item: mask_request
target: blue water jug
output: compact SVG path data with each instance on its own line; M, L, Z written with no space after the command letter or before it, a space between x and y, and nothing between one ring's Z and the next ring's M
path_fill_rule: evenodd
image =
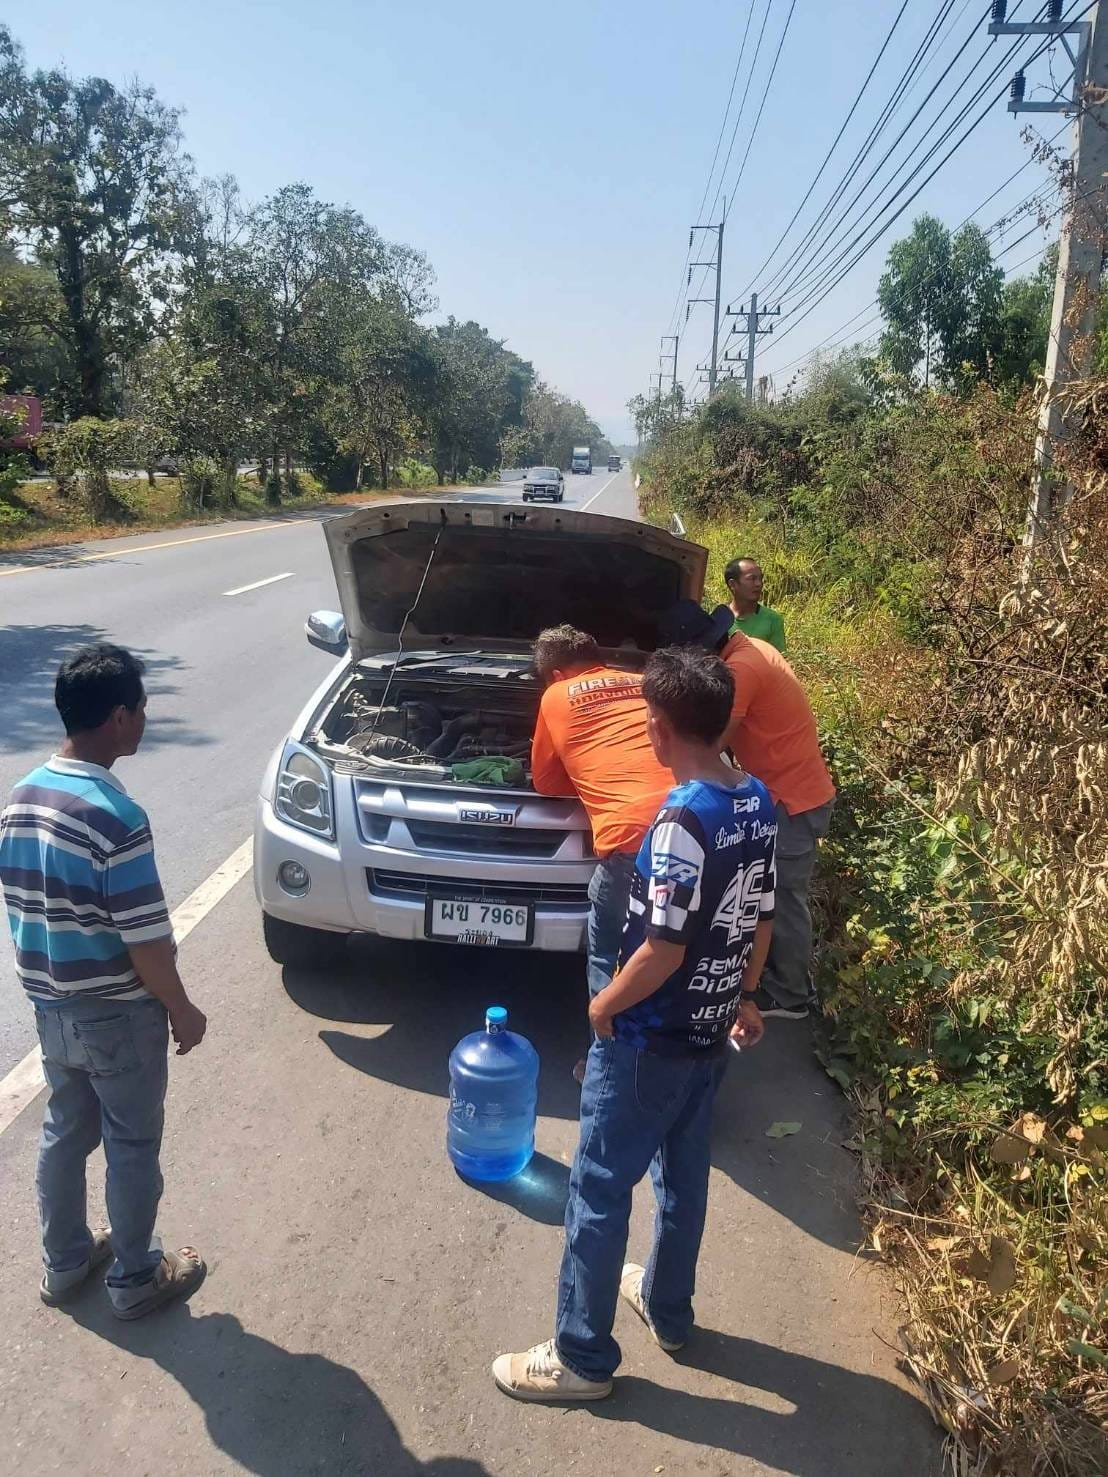
M524 1170L534 1152L539 1056L525 1037L507 1030L507 1009L494 1005L486 1011L485 1029L463 1037L449 1057L450 1099L447 1122L447 1146L450 1159L460 1174L477 1181L504 1181Z

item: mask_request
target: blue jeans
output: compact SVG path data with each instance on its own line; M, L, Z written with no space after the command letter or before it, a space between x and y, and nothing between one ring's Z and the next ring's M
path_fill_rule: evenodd
M36 1179L46 1268L59 1274L78 1269L88 1261L92 1244L86 1208L86 1160L103 1139L107 1167L106 1196L114 1258L106 1278L110 1297L120 1307L137 1300L135 1292L153 1279L162 1256L151 1244L163 1185L159 1162L167 1081L168 1017L164 1006L152 998L135 1002L80 1000L36 1009L35 1014L49 1096L45 1110Z
M615 852L600 861L590 881L589 890L590 911L587 928L587 978L590 999L604 989L614 976L626 920L635 859L635 853Z
M627 1239L633 1188L649 1168L657 1204L653 1245L643 1280L643 1296L651 1324L665 1340L684 1341L692 1330L695 1272L706 1213L713 1101L727 1065L724 1055L665 1057L640 1050L621 1040L606 1037L592 1043L581 1095L580 1139L571 1174L557 1312L556 1345L563 1362L583 1379L607 1380L619 1365L621 1353L612 1333Z

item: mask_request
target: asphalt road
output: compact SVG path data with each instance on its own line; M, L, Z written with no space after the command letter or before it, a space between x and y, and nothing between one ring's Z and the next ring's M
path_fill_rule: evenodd
M183 942L181 967L211 1022L204 1046L172 1066L160 1229L168 1245L197 1244L209 1259L209 1278L190 1303L134 1325L115 1323L95 1285L62 1314L37 1301L38 1231L32 1190L38 1103L0 1132L0 1220L7 1232L0 1270L0 1420L11 1465L25 1477L54 1472L341 1474L515 1477L522 1473L794 1474L815 1477L938 1477L938 1449L931 1422L894 1367L895 1311L881 1275L857 1255L854 1170L840 1095L813 1063L804 1025L771 1021L763 1046L734 1060L719 1104L710 1217L702 1257L696 1335L676 1361L661 1354L621 1309L616 1331L626 1354L615 1397L597 1407L567 1411L520 1406L495 1392L487 1370L494 1354L548 1337L578 1099L570 1074L583 1029L580 961L359 941L341 972L280 971L264 953L250 881L244 877ZM120 771L151 813L171 906L177 904L247 837L260 769L327 661L301 635L306 611L335 601L319 520L298 518L271 528L245 524L124 540L0 565L0 671L7 718L0 744L0 787L54 746L51 672L66 649L99 636L136 646L150 663L150 743ZM460 1181L443 1154L447 1051L496 998L542 1054L537 1157L525 1175L492 1195ZM634 493L627 473L568 480L567 505L633 515ZM5 964L4 1062L10 1066L30 1045L25 1004ZM652 1209L649 1187L639 1187L630 1252L643 1257ZM99 1154L91 1171L92 1224L103 1223ZM764 1134L774 1120L800 1121L800 1132L780 1141ZM224 593L286 572L290 577L237 596Z
M231 522L0 557L0 795L57 746L61 733L52 698L53 675L64 654L89 641L108 640L132 648L148 663L148 730L140 753L119 766L120 778L151 815L161 873L171 909L209 875L250 833L256 788L268 757L326 670L327 655L307 645L302 628L309 611L338 604L321 526L323 515L292 514L275 523ZM567 477L566 506L637 517L630 471ZM0 1079L33 1046L33 1028L18 992L4 987L0 992ZM460 499L518 500L518 487L459 494ZM0 928L0 978L12 978L11 938ZM276 575L290 576L236 596L225 593Z

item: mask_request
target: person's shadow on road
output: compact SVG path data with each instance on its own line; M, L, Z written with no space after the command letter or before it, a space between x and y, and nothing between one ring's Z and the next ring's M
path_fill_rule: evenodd
M337 1477L491 1477L484 1465L466 1458L443 1457L423 1463L406 1448L394 1424L374 1392L354 1370L316 1353L295 1353L244 1329L239 1319L228 1313L195 1314L185 1303L140 1322L125 1324L115 1319L100 1298L73 1304L73 1320L137 1359L149 1359L172 1376L203 1411L210 1440L242 1470L264 1477L301 1477L312 1472Z
M628 1422L705 1448L726 1451L796 1477L938 1477L940 1466L931 1422L919 1400L876 1376L858 1374L829 1363L715 1330L698 1329L676 1362L717 1376L751 1392L749 1397L738 1391L715 1397L690 1393L635 1376L619 1376L616 1397L589 1407L598 1418Z
M326 1023L318 1037L339 1060L379 1081L434 1096L447 1096L449 1052L462 1035L482 1027L486 1005L501 1004L509 1009L509 1026L527 1036L540 1052L539 1114L576 1121L581 1093L570 1071L588 1044L583 969L579 956L471 950L377 938L359 938L352 943L343 966L321 970L285 967L285 991L297 1006ZM731 1061L716 1108L712 1163L741 1189L767 1204L825 1244L855 1254L862 1238L853 1195L853 1165L843 1148L844 1118L841 1096L814 1061L806 1023L770 1019L763 1042ZM523 1214L552 1224L562 1221L565 1198L510 1192L501 1197ZM801 1122L801 1132L782 1141L765 1136L774 1120ZM335 1028L345 1023L390 1027L371 1037ZM568 1170L553 1188L568 1189Z

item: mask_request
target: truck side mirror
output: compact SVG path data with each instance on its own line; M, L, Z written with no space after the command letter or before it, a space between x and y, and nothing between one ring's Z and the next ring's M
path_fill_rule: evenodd
M328 610L321 610L310 613L305 626L305 631L309 644L336 656L342 656L346 651L348 642L344 618L340 613Z

